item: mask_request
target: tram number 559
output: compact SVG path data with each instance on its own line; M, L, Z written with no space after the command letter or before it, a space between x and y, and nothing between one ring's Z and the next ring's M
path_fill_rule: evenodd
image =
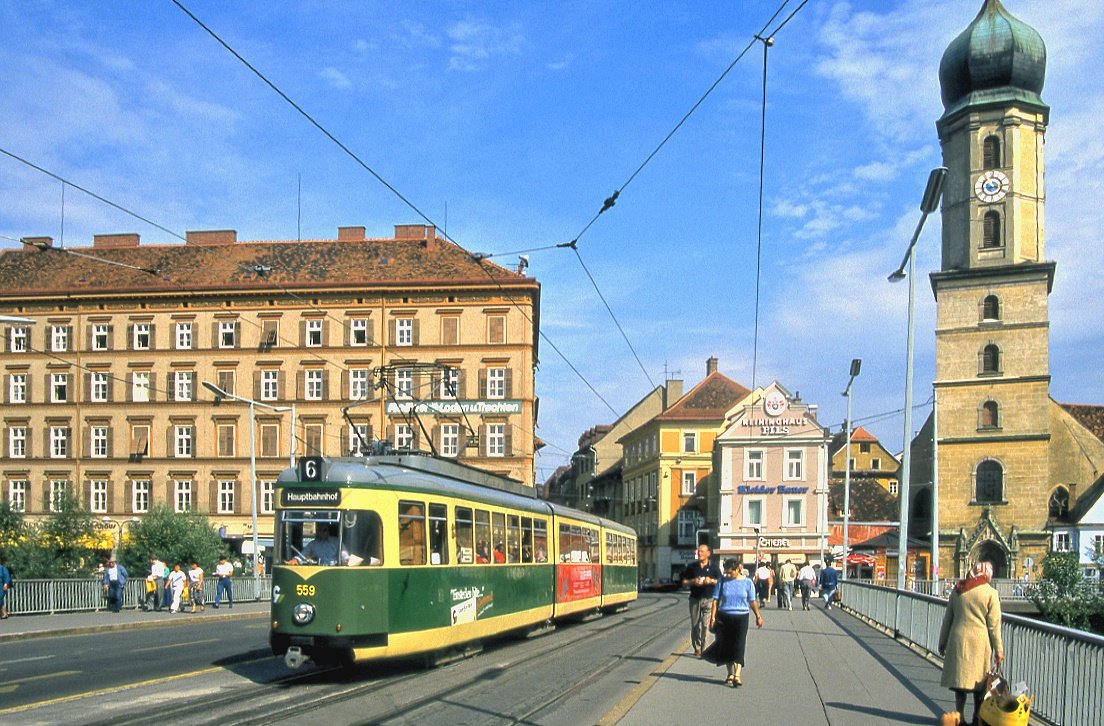
M316 593L316 588L314 585L300 584L296 584L296 596L304 596L313 597Z

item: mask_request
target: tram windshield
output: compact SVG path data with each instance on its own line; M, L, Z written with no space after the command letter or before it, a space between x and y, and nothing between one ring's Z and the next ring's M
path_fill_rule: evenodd
M383 564L381 519L376 512L363 510L280 510L277 514L277 522L275 544L277 561L288 565L355 566L374 566Z

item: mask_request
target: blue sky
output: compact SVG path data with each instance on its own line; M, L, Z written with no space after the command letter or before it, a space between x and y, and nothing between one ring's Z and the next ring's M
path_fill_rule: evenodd
M192 0L184 4L463 247L493 253L545 247L575 239L613 190L621 187L775 12L780 1L666 3L400 2L232 3ZM895 450L902 444L904 371L907 286L887 283L912 235L928 170L942 163L934 123L942 111L936 70L943 49L975 16L981 0L838 1L811 0L777 36L768 58L766 154L755 384L778 381L820 407L822 424L842 425L849 360L865 360L854 390L854 416ZM0 48L0 146L175 231L236 228L240 240L293 239L297 236L297 184L302 183L302 238L333 238L338 226L365 225L372 236L390 236L394 224L424 221L336 147L168 0L135 3L27 2L0 6L6 41ZM704 376L706 358L716 355L723 374L752 386L763 48L758 42L579 241L580 254L644 364L645 376L570 249L533 252L529 270L542 284L542 330L605 400L597 398L546 342L537 379L540 407L538 481L567 459L583 429L613 420L673 370L689 389ZM1051 305L1052 396L1063 402L1104 403L1104 372L1098 362L1104 331L1098 300L1104 218L1104 147L1096 130L1103 115L1104 4L1070 0L1007 0L1005 7L1042 33L1050 54L1043 98L1053 108L1046 149L1046 254L1059 265ZM17 246L11 238L46 234L83 247L95 233L138 231L144 243L173 243L175 238L69 188L62 205L61 183L0 155L0 246ZM939 217L932 216L918 245L915 401L931 395L934 306L925 275L939 267Z

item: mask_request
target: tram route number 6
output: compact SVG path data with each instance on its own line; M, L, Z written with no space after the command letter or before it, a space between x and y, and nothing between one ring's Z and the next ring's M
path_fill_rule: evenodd
M305 456L300 458L298 463L299 471L299 477L301 481L322 481L322 469L323 461L322 457L312 456Z
M296 596L302 596L313 597L316 593L316 588L314 585L300 584L296 584Z

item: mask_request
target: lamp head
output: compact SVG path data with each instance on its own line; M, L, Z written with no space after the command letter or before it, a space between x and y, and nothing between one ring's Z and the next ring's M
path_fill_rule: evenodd
M862 359L855 358L857 359L852 359L850 367L850 376L855 377L859 375L861 368Z
M888 281L893 282L898 282L905 279L907 277L907 273L903 267L892 273L888 276Z
M201 384L215 395L214 404L219 405L224 398L228 397L228 393L223 390L214 384L204 380Z

